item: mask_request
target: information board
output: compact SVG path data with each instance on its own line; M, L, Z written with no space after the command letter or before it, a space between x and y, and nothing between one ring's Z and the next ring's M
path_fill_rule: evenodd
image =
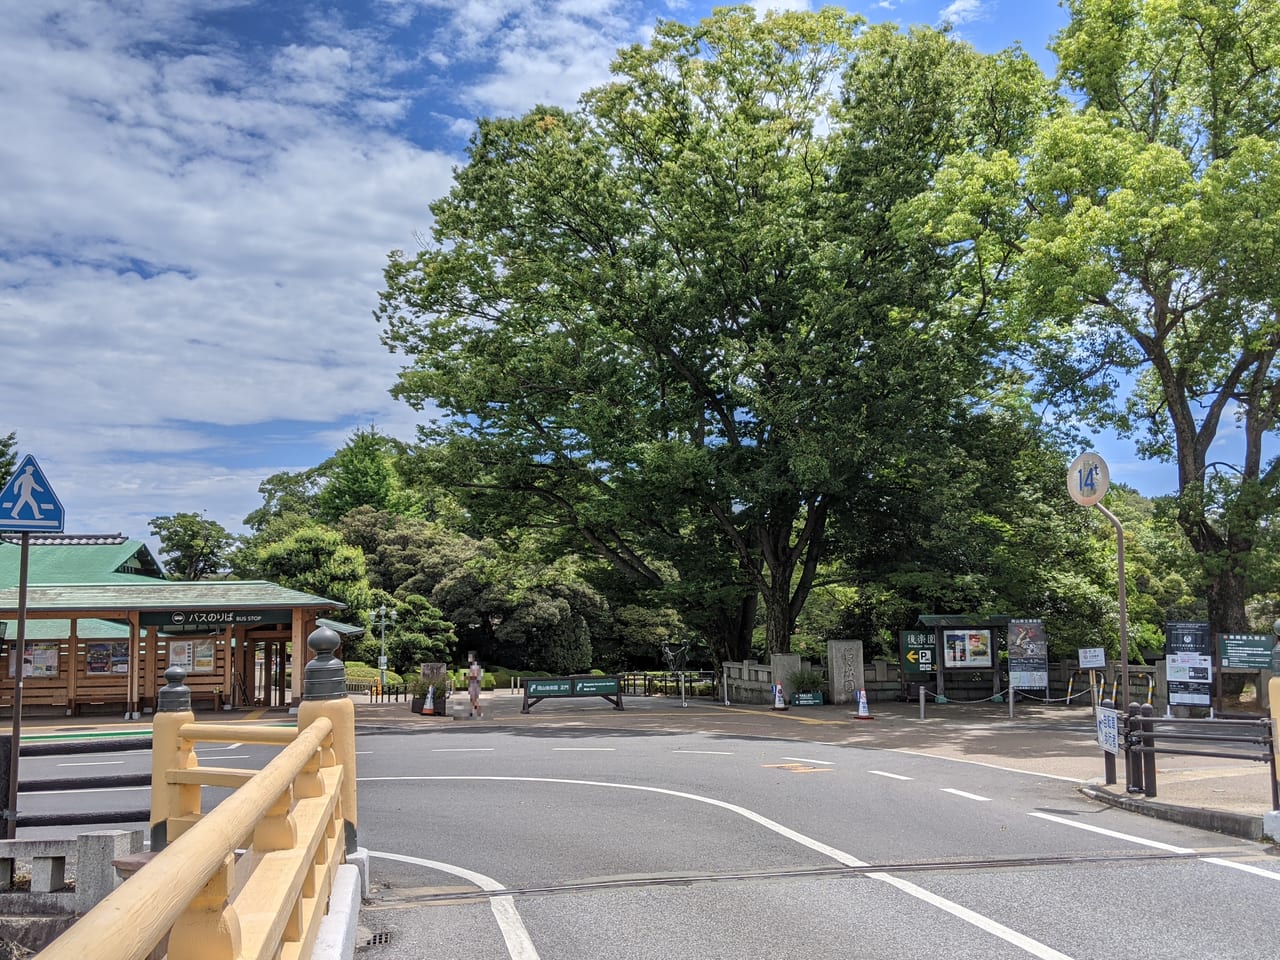
M1225 634L1218 637L1219 656L1222 667L1267 670L1273 669L1272 651L1277 638L1267 635L1251 635Z
M991 631L986 629L945 630L943 637L944 668L990 668L992 664L992 652Z
M906 673L932 673L936 671L935 654L935 636L933 632L913 631L900 631L900 646L904 671Z
M1210 707L1211 703L1212 671L1212 648L1209 624L1204 622L1176 622L1166 624L1166 665L1170 705L1177 705Z
M1096 736L1099 746L1108 753L1115 755L1120 752L1120 711L1096 705L1095 710Z
M1008 657L1010 685L1014 689L1048 689L1048 651L1047 638L1043 622L1039 620L1012 620L1009 625L1008 644Z

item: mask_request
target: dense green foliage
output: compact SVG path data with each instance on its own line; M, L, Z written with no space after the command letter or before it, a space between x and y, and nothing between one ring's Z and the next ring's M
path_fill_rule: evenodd
M194 581L217 576L227 570L230 553L237 539L219 523L200 514L190 513L178 513L170 516L156 517L149 522L150 533L160 540L160 555L172 580Z
M7 435L0 437L0 483L7 482L12 476L17 466L16 432L11 432Z
M1118 642L1116 546L1111 523L1068 499L1064 475L1086 428L1109 427L1139 437L1143 453L1178 465L1179 495L1154 501L1117 482L1105 502L1125 526L1129 634L1137 657L1161 647L1165 621L1210 619L1217 629L1266 630L1280 605L1280 542L1275 535L1280 467L1261 453L1276 433L1280 218L1280 13L1259 0L1065 0L1072 20L1056 41L1062 96L1019 49L984 57L946 31L870 27L842 12L768 14L727 7L699 24L660 23L649 42L619 51L612 81L587 93L574 111L540 106L524 116L482 119L450 193L433 204L433 237L416 255L392 252L377 314L385 344L407 360L394 392L419 410L443 411L411 446L363 429L322 465L268 478L230 568L349 603L348 619L372 627L371 612L384 603L399 615L387 628L388 657L401 670L424 661L480 661L547 673L662 666L664 648L690 647L690 666L790 649L820 655L826 639L863 639L869 652L895 656L897 634L928 612L1042 617L1055 653ZM1234 416L1244 456L1228 470L1209 453ZM369 630L358 656L376 663L382 635Z

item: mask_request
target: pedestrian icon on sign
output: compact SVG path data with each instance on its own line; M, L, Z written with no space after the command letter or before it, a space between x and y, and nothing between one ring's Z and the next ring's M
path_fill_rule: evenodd
M15 491L18 495L18 501L10 513L13 518L19 518L23 506L29 506L34 520L41 520L40 506L32 495L33 492L41 493L46 492L44 488L39 486L34 477L34 465L29 464L15 480L13 485Z
M62 505L33 457L28 455L19 466L17 471L0 492L0 531L28 531L59 532L63 531L64 517Z

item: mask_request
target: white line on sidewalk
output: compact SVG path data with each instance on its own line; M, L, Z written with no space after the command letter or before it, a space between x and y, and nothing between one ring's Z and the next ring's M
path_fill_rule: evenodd
M941 788L941 791L965 798L981 802L990 802L990 798L970 793L953 788Z
M490 908L503 936L511 960L539 960L539 956L510 895L490 897ZM436 861L385 852L369 851L369 856L423 866L453 875L471 882L481 889L492 892L506 890L503 885L488 876L457 866Z

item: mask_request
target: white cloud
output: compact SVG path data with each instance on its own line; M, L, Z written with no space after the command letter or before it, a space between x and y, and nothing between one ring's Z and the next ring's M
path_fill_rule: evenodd
M959 26L979 20L984 19L988 16L987 5L983 0L954 0L939 13L939 23L949 23L955 26Z

